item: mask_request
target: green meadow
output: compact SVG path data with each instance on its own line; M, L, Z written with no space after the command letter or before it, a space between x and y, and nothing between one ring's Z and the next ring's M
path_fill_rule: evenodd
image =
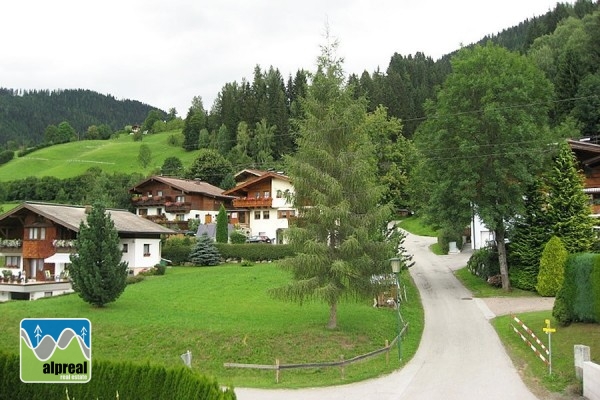
M19 325L22 318L88 318L92 325L92 359L120 360L136 363L155 363L169 367L182 365L181 355L189 350L192 354L192 368L217 379L220 384L241 387L301 387L340 384L372 378L391 372L399 367L397 347L390 348L390 352L345 367L343 379L338 367L322 367L282 371L279 384L275 383L274 371L231 368L224 367L223 363L241 363L274 365L277 358L281 364L332 362L355 357L382 348L397 335L397 313L392 308L373 308L371 300L357 301L346 299L338 305L338 329L326 330L329 313L328 305L312 300L301 305L272 299L267 290L288 282L288 274L272 263L262 263L248 267L232 264L206 268L192 267L170 267L165 276L152 276L139 283L129 285L119 299L103 308L93 308L75 294L32 301L13 301L0 304L0 348L19 353ZM402 308L403 318L409 322L409 332L402 344L403 364L415 354L423 328L423 314L416 289L409 285L408 299ZM406 272L405 281L411 280Z
M169 137L175 136L182 140L181 131L172 131L157 134L145 135L142 141L134 142L132 135L120 135L119 137L107 140L89 140L73 142L52 146L35 151L22 157L16 158L0 167L0 182L23 179L30 177L38 177L51 176L61 179L77 176L82 174L91 167L98 167L107 172L132 173L137 172L149 174L161 167L165 159L172 156L179 158L185 166L189 166L196 157L196 152L185 152L181 146L169 144ZM144 143L151 149L152 158L150 165L146 169L142 168L138 161L139 148Z

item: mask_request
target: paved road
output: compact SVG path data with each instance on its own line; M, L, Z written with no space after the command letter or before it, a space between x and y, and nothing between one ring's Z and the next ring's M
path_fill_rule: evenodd
M420 291L425 312L425 327L420 347L411 361L401 370L380 378L351 384L322 388L277 390L269 390L238 388L234 390L239 400L268 400L272 399L305 400L390 400L394 399L427 400L436 399L453 400L508 399L531 400L537 399L527 388L518 375L493 328L488 321L491 312L482 301L471 300L470 293L453 277L452 270L465 265L469 254L457 254L445 256L436 256L429 251L428 246L436 240L409 234L405 242L406 249L414 255L415 265L410 271Z

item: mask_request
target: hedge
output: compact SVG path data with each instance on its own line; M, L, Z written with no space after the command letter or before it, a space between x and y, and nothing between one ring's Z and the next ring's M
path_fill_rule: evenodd
M600 323L600 254L583 253L569 256L566 263L563 285L557 294L553 310L553 316L558 320L561 325L567 325L573 322L593 322Z
M162 366L149 364L139 365L129 363L92 360L92 378L90 382L79 384L40 384L22 383L20 379L20 360L18 355L0 353L0 400L17 399L40 400L67 400L66 389L70 399L116 399L117 391L121 399L164 400L176 399L181 400L235 400L236 396L232 388L222 389L216 381L199 374L186 367L172 368L168 369Z
M272 245L274 244L258 243L232 244L215 243L216 246L223 259L234 259L239 261L243 260L254 261L269 261L276 260L295 255L291 245L284 244Z

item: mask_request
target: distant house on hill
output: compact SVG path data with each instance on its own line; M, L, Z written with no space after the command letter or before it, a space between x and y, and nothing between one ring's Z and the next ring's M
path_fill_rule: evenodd
M175 227L181 230L187 230L189 219L198 219L202 223L207 224L215 222L221 203L227 209L232 209L234 196L226 195L222 189L203 181L160 176L153 176L133 186L129 191L132 195L132 204L136 211L136 214L164 225Z
M81 222L86 220L89 207L30 202L26 202L0 216L0 263L0 269L7 271L7 280L0 282L0 301L12 299L33 299L67 293L73 290L67 273L71 255L75 250L75 243ZM161 237L175 232L136 215L126 210L107 209L118 233L122 250L122 260L128 263L130 273L135 274L141 270L152 267L161 262Z

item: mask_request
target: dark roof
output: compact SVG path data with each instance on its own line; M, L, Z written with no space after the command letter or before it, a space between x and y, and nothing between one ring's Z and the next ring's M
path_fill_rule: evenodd
M585 141L567 140L567 142L576 156L579 161L583 166L592 167L600 163L600 145L592 143Z
M7 218L21 214L28 210L43 216L62 226L77 232L81 222L87 220L86 206L80 206L64 205L56 204L29 202L25 202L6 213L0 216L0 223ZM119 234L126 233L172 234L176 232L155 223L149 220L136 215L126 210L118 209L107 209L106 212L110 215Z
M281 179L289 182L289 178L285 175L274 172L267 172L262 175L241 183L235 187L231 189L224 192L226 194L231 194L236 192L263 180L273 178Z
M192 180L160 176L153 176L134 186L130 191L139 191L139 187L143 186L147 183L153 181L157 181L187 193L197 193L206 195L211 197L226 198L234 198L223 194L224 190L220 188L203 181L197 180Z

